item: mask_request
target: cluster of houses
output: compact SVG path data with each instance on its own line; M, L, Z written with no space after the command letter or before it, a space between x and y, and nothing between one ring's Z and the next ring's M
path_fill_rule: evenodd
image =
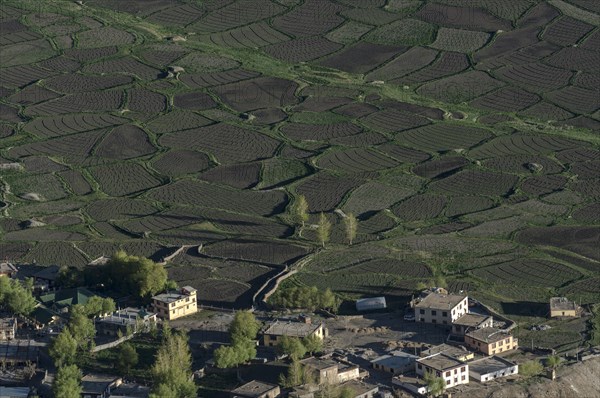
M442 379L446 388L456 387L474 381L482 383L499 378L519 374L518 365L506 359L502 355L518 348L518 342L504 322L495 322L493 316L470 312L469 296L460 294L450 294L442 289L427 290L411 303L413 310L408 319L417 323L437 325L450 331L448 343L423 348L418 352L393 351L369 361L373 371L390 373L390 385L402 388L416 394L427 394L429 389L424 377L431 375ZM146 309L129 306L98 317L94 320L98 338L125 336L148 330L162 320L173 320L198 312L196 288L185 286L175 291L169 291L152 297L151 303ZM285 392L291 398L315 398L324 386L337 386L351 392L354 398L370 398L384 395L379 386L364 382L371 374L338 351L319 357L311 357L299 361L304 369L313 375L309 384L299 386ZM77 304L84 305L97 294L85 288L57 289L58 267L46 267L27 276L33 278L38 304L29 318L35 328L56 333L68 320L70 307ZM14 368L35 366L39 363L41 346L36 340L19 332L19 320L12 316L0 315L0 362ZM328 337L329 332L324 323L312 321L310 317L301 316L293 320L277 320L267 323L261 331L258 344L273 348L278 346L284 336L299 338L316 337L322 340ZM82 378L83 397L105 398L110 397L122 398L126 397L143 398L149 395L148 387L124 382L120 377L87 374ZM232 397L257 398L274 398L283 395L282 389L274 381L252 380L230 391ZM568 317L579 316L581 308L565 298L555 297L550 300L549 317ZM358 311L386 309L385 299L364 299L356 304ZM0 396L26 397L32 392L26 387L1 387ZM0 277L19 278L19 270L10 263L0 263Z
M415 322L443 325L450 329L451 337L448 341L453 344L444 344L422 351L418 356L403 354L402 371L393 373L402 373L393 378L393 383L417 394L426 394L429 388L423 379L427 373L444 380L445 389L469 383L473 379L483 383L498 378L518 374L518 365L497 355L518 349L518 343L509 330L495 327L493 316L469 312L469 299L467 295L448 294L443 288L434 292L427 291L413 303ZM475 360L476 354L482 357Z
M50 334L57 334L68 321L70 308L77 304L86 305L91 298L99 295L84 287L70 288L61 288L59 282L59 267L53 266L42 268L31 266L17 267L8 262L1 262L0 267L0 277L22 279L29 278L33 279L33 289L37 303L32 313L25 319L19 319L13 315L0 313L0 362L9 371L2 380L12 385L11 387L0 386L0 397L28 397L32 394L40 395L40 391L36 392L29 386L33 381L24 376L25 370L40 368L41 352L46 342L38 341L40 337ZM94 318L94 324L98 341L113 341L118 336L125 336L149 330L161 320L172 320L194 313L198 311L196 289L189 286L185 286L177 291L168 292L152 297L151 305L146 308L128 306ZM135 398L148 398L150 390L148 387L133 383L124 383L121 377L92 374L86 374L82 379L82 398L130 397ZM48 380L44 378L38 385L44 386Z

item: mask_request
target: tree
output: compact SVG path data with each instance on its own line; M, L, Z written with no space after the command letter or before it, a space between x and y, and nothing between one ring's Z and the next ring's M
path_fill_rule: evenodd
M290 365L288 369L287 377L281 374L279 378L279 383L284 387L289 388L297 386L304 384L304 377L305 373L304 368L298 360L294 359Z
M101 315L113 313L115 311L116 307L115 303L113 299L108 297L104 298L97 296L92 296L85 305L86 313L88 317L96 317Z
M232 322L229 327L229 331L232 341L235 341L241 339L251 340L255 340L259 330L260 330L261 324L259 321L257 321L253 313L249 311L237 311Z
M331 309L336 312L338 305L338 301L335 295L331 290L332 289L328 288L325 291L321 292L320 303L320 307L324 309Z
M546 360L546 365L553 369L557 368L560 364L562 361L562 359L557 355L550 355Z
M55 377L53 385L53 390L55 398L79 398L82 392L82 388L80 383L81 377L81 371L74 365L68 365L59 368Z
M52 342L49 349L49 353L53 360L56 367L60 367L74 364L76 359L78 344L77 340L73 337L68 329L64 329Z
M304 195L298 195L292 205L291 209L291 213L292 221L296 224L300 224L301 227L299 232L299 236L301 237L304 226L309 217L308 214L308 204L306 199Z
M219 368L231 368L247 362L256 357L256 346L253 340L247 340L241 339L229 346L222 346L216 349L214 353L214 357L215 365Z
M522 376L527 378L535 376L543 372L543 365L541 364L539 360L533 360L524 363L519 366L519 372Z
M280 288L276 292L269 300L270 303L276 306L287 308L298 308L310 310L312 311L318 308L329 309L335 312L339 305L339 301L333 292L329 288L323 291L320 290L314 286L310 287L294 287Z
M72 306L70 312L71 314L67 329L76 341L79 349L89 349L93 346L94 342L93 340L96 334L95 326L92 320L88 318L86 310L84 306L77 304Z
M318 337L314 335L310 335L312 336L305 337L302 341L303 344L307 352L311 354L311 355L317 353L321 352L323 348L323 340Z
M4 301L0 304L4 304L9 311L17 315L28 315L33 311L37 303L31 292L31 290L22 285L18 280L14 280L10 279L4 288L3 286L3 292L2 297ZM4 280L9 278L0 278Z
M176 290L178 289L178 285L176 281L169 279L168 279L165 284L165 290Z
M4 277L0 277L0 306L4 305L6 297L12 289L12 279Z
M82 271L74 267L61 266L57 278L57 285L67 288L71 288L83 285L84 284Z
M346 234L347 240L348 238L349 245L352 245L357 233L358 222L356 217L355 217L353 213L347 213L345 219L344 217L344 222Z
M297 360L303 358L306 354L307 350L302 341L298 338L294 337L282 336L277 346L277 351L281 354L287 355L289 357L293 360Z
M167 274L165 268L160 264L158 264L147 258L129 255L123 251L119 251L113 255L109 261L104 266L90 267L86 270L85 278L88 283L93 284L102 283L107 287L125 293L133 294L142 298L148 297L157 293L165 288L167 281Z
M128 342L121 344L118 348L116 359L116 363L118 371L126 375L130 373L131 369L137 365L138 361L138 354L134 346L131 343Z
M196 396L196 387L192 379L192 374L191 370L192 360L186 336L179 333L173 333L166 339L158 350L155 362L152 368L152 373L155 379L155 388L152 396L157 397L192 398Z
M325 244L329 241L332 226L331 222L327 218L327 216L321 211L319 218L317 229L317 236L322 245L323 248L325 248Z
M441 395L445 388L445 380L441 377L435 376L433 372L426 371L424 375L424 380L427 385L428 391L428 395L434 397Z

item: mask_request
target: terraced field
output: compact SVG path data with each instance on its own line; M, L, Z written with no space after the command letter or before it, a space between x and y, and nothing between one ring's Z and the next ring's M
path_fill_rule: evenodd
M600 73L598 12L581 1L480 0L368 1L340 0L116 1L67 1L5 0L0 7L0 257L17 262L85 266L89 261L120 248L158 260L182 245L190 246L168 264L170 277L201 290L200 300L216 305L250 307L253 294L266 280L304 257L304 266L285 283L329 287L346 299L383 294L402 304L421 284L446 283L450 290L467 290L508 308L531 292L531 301L545 302L552 295L563 294L589 303L598 301L600 271L598 250L600 181ZM313 227L322 211L332 223L331 242L321 250ZM309 219L301 229L289 212L301 194L307 199ZM358 218L357 236L349 247L342 218L349 212Z

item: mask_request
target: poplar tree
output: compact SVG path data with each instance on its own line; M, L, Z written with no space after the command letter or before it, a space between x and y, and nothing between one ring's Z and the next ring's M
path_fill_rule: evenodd
M317 236L322 245L323 248L325 248L325 244L329 241L332 225L325 214L321 212L319 217L319 221L317 227Z
M347 240L348 238L349 245L352 245L357 233L358 222L356 217L355 217L353 213L348 213L344 219L344 223L346 232Z

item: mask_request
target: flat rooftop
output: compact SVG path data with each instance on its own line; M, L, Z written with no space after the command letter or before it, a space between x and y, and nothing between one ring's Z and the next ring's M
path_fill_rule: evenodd
M232 391L233 395L238 394L242 395L246 397L258 397L278 387L278 386L260 381L254 380L247 383L233 390Z
M167 293L163 293L156 296L153 296L152 299L155 300L167 303L175 302L176 301L189 297L189 295L184 294L177 292L169 292Z
M276 321L268 326L268 327L264 332L264 334L271 335L283 336L304 337L308 336L315 332L322 325L318 323L316 324L311 324L300 322L282 322Z
M552 297L550 300L550 308L553 310L576 310L576 306L575 302L569 300L565 297Z
M464 295L446 294L431 293L416 304L416 308L425 308L438 309L442 310L445 309L449 310L455 307L468 296Z
M339 385L343 388L348 388L352 390L356 396L358 396L373 391L377 392L380 389L375 385L369 384L361 381L355 380L350 380Z
M436 370L443 371L465 365L463 362L442 353L443 354L435 354L431 356L423 358L417 360L417 362L422 364L428 367Z
M82 393L97 394L102 394L110 386L114 383L118 382L120 378L113 376L97 374L87 374L81 378Z
M330 359L320 359L312 357L300 361L303 365L319 370L327 369L333 367L338 367L338 363L337 362Z
M481 374L485 374L503 370L510 367L515 366L515 363L509 361L500 357L494 356L486 357L475 361L469 362L469 370L476 373Z
M398 368L402 368L415 362L415 361L420 358L411 354L407 354L403 355L384 355L377 358L371 361L372 364L376 364L382 366L393 369Z
M425 357L437 354L443 354L457 359L466 355L472 354L471 352L463 348L446 344L445 343L440 345L435 346L427 350L422 351L420 355L421 357Z
M482 315L474 313L467 313L457 319L452 323L459 325L469 327L476 327L492 316L486 315Z
M511 334L501 329L496 328L492 327L488 327L484 328L478 329L467 333L466 336L468 336L479 341L487 343L494 343L504 339L512 335Z
M109 323L128 324L132 324L136 323L138 319L145 320L154 316L156 314L151 312L147 312L143 309L128 307L127 308L118 310L107 316L98 319L97 322Z

